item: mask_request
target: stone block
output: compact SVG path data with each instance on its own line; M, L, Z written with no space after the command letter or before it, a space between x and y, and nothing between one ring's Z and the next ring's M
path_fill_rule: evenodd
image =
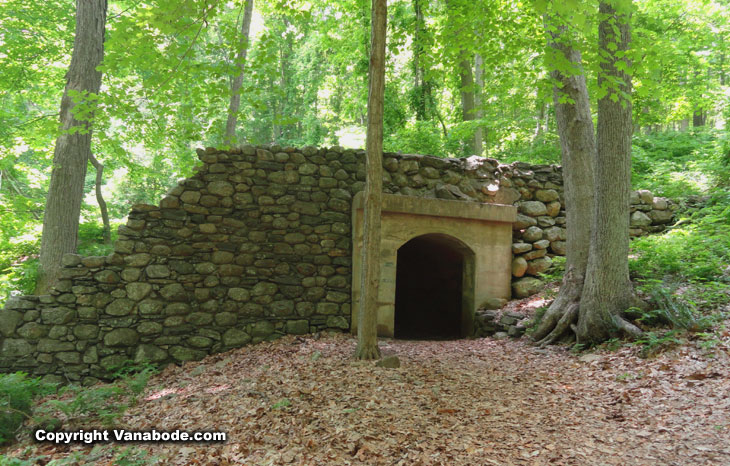
M130 299L124 298L113 300L105 309L106 314L114 316L124 316L128 315L132 312L135 302Z
M236 328L232 328L227 330L223 333L222 340L224 345L228 347L236 347L244 345L251 341L251 337L244 331Z
M167 352L157 346L150 344L143 344L139 345L135 354L134 361L137 362L160 362L165 361L168 357Z
M139 336L136 331L128 328L119 328L111 331L106 334L103 339L105 345L111 347L128 347L136 345L139 340Z
M519 204L519 211L523 214L528 216L533 217L545 216L547 213L547 209L544 203L537 201L524 201Z
M41 310L41 319L44 324L55 325L61 325L66 324L75 319L76 315L75 310L65 307L58 307L54 308L49 308Z
M530 277L526 277L512 282L512 286L513 296L516 298L525 298L537 293L543 289L543 283L539 279Z
M527 260L523 257L515 257L512 262L512 276L518 278L524 276L527 270L528 265Z
M13 310L6 309L4 310L0 310L0 334L4 337L9 337L13 335L17 327L23 320L23 314L17 311Z

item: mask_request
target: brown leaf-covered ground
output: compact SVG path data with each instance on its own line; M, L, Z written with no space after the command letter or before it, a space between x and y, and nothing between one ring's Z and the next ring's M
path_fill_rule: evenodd
M730 465L730 342L726 335L711 352L690 343L647 360L636 357L636 348L576 355L559 346L542 349L531 346L527 340L381 341L382 352L399 356L402 366L396 369L376 368L373 363L351 360L356 341L349 335L329 335L321 337L292 337L235 350L180 367L170 366L151 380L144 399L120 421L127 429L190 430L221 430L229 434L225 444L136 444L165 464L450 465ZM34 450L56 458L90 446L54 447L36 444Z

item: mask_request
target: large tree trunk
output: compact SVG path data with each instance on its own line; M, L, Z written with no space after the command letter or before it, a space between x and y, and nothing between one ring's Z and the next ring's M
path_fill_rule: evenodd
M566 270L560 290L532 337L542 344L552 343L569 330L575 319L586 273L593 213L594 181L594 167L596 156L596 146L588 92L580 52L567 44L564 36L567 27L549 27L550 20L546 18L546 28L550 32L549 46L554 53L562 55L576 67L576 74L565 74L558 71L551 71L551 78L562 84L561 88L554 87L553 96L557 125L561 146L567 233L566 256Z
M238 50L235 60L238 72L231 84L231 94L225 131L224 142L227 146L234 143L238 112L240 107L240 89L242 86L244 74L244 68L247 54L254 0L246 0L239 39Z
M474 81L471 60L464 59L459 63L459 67L461 90L462 112L462 117L464 122L473 120L475 116L474 109L475 109L474 92ZM474 136L465 141L466 149L468 155L474 155L476 150Z
M97 69L102 62L107 5L107 0L76 0L76 25L73 51L60 110L61 133L56 140L50 185L46 203L41 244L39 277L36 290L38 294L46 293L57 282L61 267L62 255L76 251L80 210L88 161L91 155L92 117L82 121L75 118L73 111L78 105L93 106L101 84L102 73Z
M588 263L576 334L579 342L590 344L603 341L616 334L618 330L636 334L639 330L621 318L620 314L632 305L633 295L628 266L629 240L629 205L631 162L632 108L630 99L631 87L631 76L616 66L617 61L626 59L622 52L628 51L630 41L629 11L618 11L610 4L602 1L599 5L599 13L602 19L599 25L599 49L606 58L602 61L599 77L599 86L606 86L611 82L620 84L608 86L609 93L598 101L597 140L597 157L595 175L595 205Z
M371 48L369 74L368 119L366 141L366 178L364 212L363 259L363 268L361 288L362 292L358 328L358 342L355 356L359 359L369 360L380 358L380 353L377 342L378 287L380 272L380 261L379 256L380 244L382 193L383 116L385 81L385 52L387 13L386 0L372 0Z

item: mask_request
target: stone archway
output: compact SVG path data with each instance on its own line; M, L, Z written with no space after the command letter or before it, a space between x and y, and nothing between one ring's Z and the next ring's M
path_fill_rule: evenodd
M400 247L397 253L394 329L394 338L439 339L464 337L467 324L470 320L469 310L473 297L473 282L474 254L468 247L455 238L441 234L427 234L412 239Z
M510 293L512 251L512 225L516 217L516 208L512 206L384 194L381 218L380 270L377 325L378 335L384 337L395 337L396 290L398 251L407 243L415 238L424 237L432 245L437 244L446 245L460 253L463 259L462 287L461 316L458 332L454 331L452 337L469 336L473 333L474 317L476 308L490 298L509 299ZM352 297L351 331L356 333L359 308L363 211L363 197L361 191L353 198Z

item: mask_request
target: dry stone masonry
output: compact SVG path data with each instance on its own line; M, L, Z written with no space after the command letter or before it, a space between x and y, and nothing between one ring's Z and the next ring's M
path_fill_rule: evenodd
M65 256L62 282L49 295L11 297L0 316L0 371L22 370L55 379L94 383L128 359L166 363L200 359L206 355L289 334L302 334L329 329L347 331L350 327L352 264L351 208L353 195L364 188L364 152L339 148L246 146L225 152L210 148L197 151L202 162L195 175L174 186L158 205L135 205L120 230L114 253L101 257ZM565 253L565 222L561 167L520 163L505 165L486 158L447 159L416 155L384 154L384 192L421 197L516 205L520 211L514 227L513 294L518 297L531 291L523 283L550 267L551 257ZM660 230L671 220L675 205L644 190L632 196L632 236Z

